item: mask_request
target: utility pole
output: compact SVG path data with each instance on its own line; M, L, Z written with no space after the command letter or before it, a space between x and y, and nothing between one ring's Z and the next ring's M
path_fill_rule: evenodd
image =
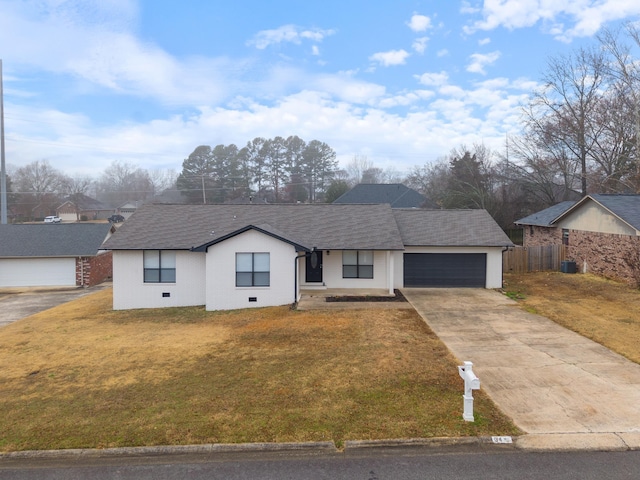
M0 201L1 205L0 210L0 224L4 225L7 224L7 187L6 176L5 153L4 122L3 82L2 59L0 59Z
M635 109L636 123L636 149L635 153L636 159L636 193L640 193L640 105L639 105L637 96L634 92Z

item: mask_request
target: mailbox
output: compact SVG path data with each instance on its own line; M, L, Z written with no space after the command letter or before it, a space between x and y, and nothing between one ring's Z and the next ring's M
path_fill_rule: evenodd
M473 363L469 361L465 361L463 366L458 366L459 374L464 381L464 391L463 400L464 404L463 413L463 419L466 421L474 421L473 408L473 396L472 391L480 389L480 381L473 371Z

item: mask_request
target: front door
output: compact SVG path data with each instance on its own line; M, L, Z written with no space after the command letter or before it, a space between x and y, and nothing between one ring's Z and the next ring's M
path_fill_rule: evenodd
M323 281L322 272L322 251L315 251L315 250L306 256L306 283L320 283Z

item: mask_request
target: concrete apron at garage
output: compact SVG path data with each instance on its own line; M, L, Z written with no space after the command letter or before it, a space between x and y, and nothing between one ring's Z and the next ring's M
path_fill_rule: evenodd
M601 448L640 448L640 366L598 344L564 328L544 317L520 310L515 302L496 291L483 289L405 289L402 293L439 337L460 361L472 361L482 388L520 429L528 433L529 448L559 446L579 447L598 436L597 445Z

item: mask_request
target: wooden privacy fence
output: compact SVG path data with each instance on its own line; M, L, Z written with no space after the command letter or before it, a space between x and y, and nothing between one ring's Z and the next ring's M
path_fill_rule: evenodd
M561 264L565 259L565 245L552 245L550 246L532 246L528 247L516 246L511 248L503 253L503 273L523 273L537 271L561 271Z

